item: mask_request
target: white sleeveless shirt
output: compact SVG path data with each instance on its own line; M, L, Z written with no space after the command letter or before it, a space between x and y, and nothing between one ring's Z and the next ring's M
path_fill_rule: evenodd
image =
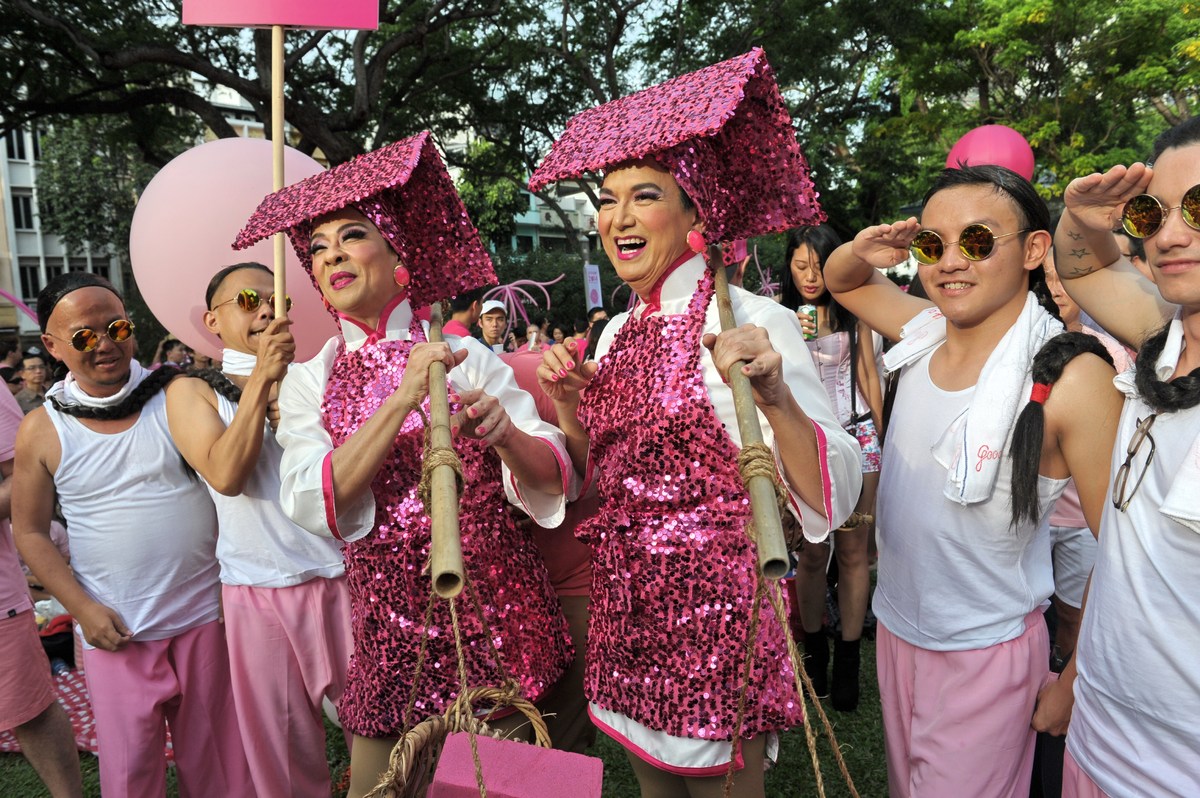
M1149 431L1155 443L1154 459L1147 467L1151 446L1145 440L1132 460L1128 489L1146 472L1125 513L1106 501L1100 527L1099 549L1077 648L1077 678L1074 684L1075 703L1066 744L1074 758L1105 794L1117 798L1144 796L1191 798L1200 795L1200 534L1159 511L1187 458L1200 456L1191 448L1200 429L1200 406L1157 416ZM1120 420L1110 474L1122 465L1138 423L1153 411L1138 397L1128 397ZM1117 377L1118 386L1132 394L1132 372Z
M280 503L280 462L283 452L268 424L264 419L265 430L258 462L239 496L225 496L208 487L217 512L220 527L216 551L220 564L221 581L225 584L269 588L288 587L319 577L337 577L344 573L340 542L311 534L292 522L283 512ZM226 426L231 425L238 406L217 393L219 413Z
M1024 631L1026 614L1046 603L1054 590L1048 517L1054 503L1068 481L1038 476L1038 496L1043 513L1039 524L1011 528L1011 459L1008 455L990 500L964 506L948 500L943 493L947 471L932 455L932 449L951 423L976 399L974 387L950 393L933 385L928 369L932 351L903 370L885 445L877 506L879 561L878 582L872 605L878 620L901 639L923 649L945 651L980 649L1012 640Z
M81 587L95 600L115 610L132 632L134 641L163 640L218 618L218 567L215 555L217 515L201 481L189 475L168 431L164 391L160 391L146 403L134 425L122 433L104 434L88 429L76 418L57 412L50 403L45 407L60 439L62 455L53 479L69 532L72 568Z

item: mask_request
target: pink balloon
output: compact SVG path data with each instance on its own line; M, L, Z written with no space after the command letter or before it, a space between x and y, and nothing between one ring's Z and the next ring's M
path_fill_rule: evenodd
M1033 150L1024 137L1014 129L1003 125L987 125L973 129L962 136L952 147L946 161L946 168L959 168L960 164L973 165L996 165L1005 167L1029 180L1033 179L1035 163Z
M140 197L131 226L130 255L136 282L151 311L167 330L198 352L219 359L223 345L203 325L205 291L211 277L227 265L254 260L273 268L273 242L269 239L241 252L231 246L238 232L273 186L271 142L262 139L228 138L211 141L184 152L161 169ZM339 333L288 242L286 246L286 284L294 305L289 315L297 345L296 360L311 359L329 338ZM290 184L323 171L319 162L288 146L284 157L286 181Z

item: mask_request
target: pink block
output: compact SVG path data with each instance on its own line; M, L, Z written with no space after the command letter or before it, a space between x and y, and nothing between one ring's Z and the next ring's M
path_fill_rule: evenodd
M485 784L489 798L543 798L550 795L570 795L576 798L601 798L603 764L600 759L567 752L542 748L534 745L477 736L476 740ZM466 733L454 733L446 739L427 798L479 798L469 737Z
M281 25L288 27L322 29L378 29L379 0L341 0L334 4L325 0L183 0L183 23L189 25L247 27Z

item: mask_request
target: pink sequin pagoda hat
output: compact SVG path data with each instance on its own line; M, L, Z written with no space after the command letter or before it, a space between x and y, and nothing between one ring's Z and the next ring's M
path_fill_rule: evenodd
M667 168L697 207L705 224L705 238L710 244L752 237L804 225L815 225L825 220L790 118L762 48L757 49L580 113L574 117L529 181L530 190L537 191L551 183L602 171L607 167L629 160L652 158Z
M302 265L316 284L309 249L314 218L351 206L370 220L398 254L412 277L408 297L413 307L420 307L497 281L490 259L428 131L386 146L270 194L260 204L233 244L239 250L280 231L286 231Z

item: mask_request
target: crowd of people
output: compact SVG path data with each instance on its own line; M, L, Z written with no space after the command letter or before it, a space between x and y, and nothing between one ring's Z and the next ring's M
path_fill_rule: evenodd
M843 243L825 218L768 64L758 50L578 115L531 178L532 190L599 173L598 233L612 267L639 300L625 313L523 325L486 292L496 275L428 133L395 143L268 196L238 237L239 247L284 231L340 331L311 361L297 362L289 317L276 317L273 275L262 263L216 264L203 302L205 324L224 346L219 364L191 364L184 344L167 341L145 369L122 297L105 279L76 272L53 279L36 303L43 349L3 351L9 392L0 392L0 513L13 521L0 527L0 716L54 796L83 794L74 744L31 616L30 579L74 616L96 723L104 795L163 796L165 731L169 725L181 795L328 796L324 714L332 706L351 750L349 796L371 794L407 728L446 709L465 686L502 685L547 710L556 747L582 753L600 730L625 749L644 797L760 796L781 734L803 721L800 675L758 569L746 462L774 473L793 561L804 671L837 711L859 711L861 636L872 611L890 795L1026 797L1033 790L1083 798L1200 795L1200 666L1200 410L1200 120L1187 120L1159 137L1148 160L1072 181L1058 221L1029 181L1000 165L962 164L939 175L913 218L870 226ZM459 613L431 597L428 492L425 429L438 404L446 402L463 489L458 513L467 585ZM781 297L725 287L721 243L789 230ZM763 443L752 442L730 384L743 378ZM528 737L521 714L487 707L489 725ZM911 259L918 271L905 292L884 272ZM839 621L831 632L824 617L831 562ZM444 300L446 324L433 330L426 309ZM1065 752L1038 744L1038 732L1066 739ZM56 518L66 526L69 556L51 535ZM726 301L737 325L721 324Z

